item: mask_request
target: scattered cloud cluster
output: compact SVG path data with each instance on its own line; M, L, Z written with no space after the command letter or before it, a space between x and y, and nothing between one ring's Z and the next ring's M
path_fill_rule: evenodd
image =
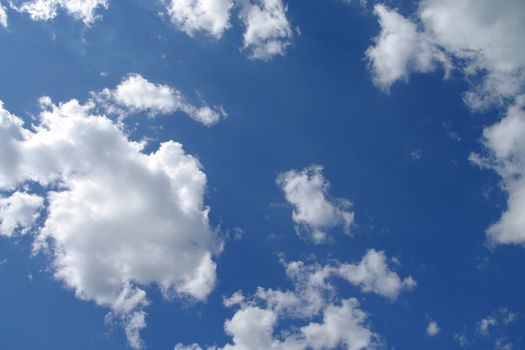
M223 347L208 347L207 350L268 350L300 350L313 349L317 350L341 347L345 349L354 350L375 349L377 335L366 327L367 315L361 308L356 298L342 300L339 305L329 304L323 312L322 322L312 322L294 331L290 331L281 337L275 335L274 332L280 317L272 310L253 305L243 305L230 320L225 321L225 332L232 337L232 343L228 344ZM174 350L204 350L199 344L188 345L177 344Z
M454 335L454 339L460 346L464 347L473 346L482 342L491 342L494 350L510 350L516 348L516 344L509 341L504 335L504 331L506 327L518 320L519 315L504 307L501 307L476 323L474 331L469 337L465 330Z
M342 199L329 200L328 195L329 183L322 174L323 166L315 165L299 171L297 170L291 170L279 175L277 179L277 183L283 191L287 200L293 207L293 212L292 216L298 234L305 233L317 243L324 242L327 238L327 230L339 226L341 226L346 234L349 234L351 225L354 219L354 213L348 210L351 204L348 200Z
M50 20L55 18L58 14L60 10L64 10L70 15L76 19L81 20L84 24L89 25L93 24L100 16L96 13L100 8L107 9L109 5L108 0L30 0L28 1L18 1L18 4L12 4L12 7L19 12L27 13L33 20Z
M216 265L212 258L221 247L208 221L208 208L202 203L206 185L206 178L197 159L185 153L181 144L171 141L162 143L156 151L148 154L142 152L143 144L130 141L125 133L111 119L90 113L94 107L90 104L82 105L75 100L55 105L45 96L40 101L42 110L30 128L24 127L23 121L0 106L0 189L6 193L14 192L0 202L1 231L3 235L12 235L18 227L22 234L34 221L46 197L46 216L35 233L34 252L44 251L52 257L54 276L74 292L78 298L92 301L110 309L109 319L117 319L123 322L130 345L137 348L141 345L139 331L146 326L144 309L148 302L145 286L157 285L167 300L183 295L199 300L204 300L214 287L216 278ZM37 184L44 189L37 193L21 192L16 189L26 184Z
M502 326L508 325L514 322L517 318L517 314L509 311L507 308L501 308L486 317L480 320L477 324L477 329L479 333L484 336L488 336L490 332L490 329L499 325L504 325Z
M199 32L206 33L217 39L221 38L226 30L231 27L231 20L232 10L237 9L239 13L239 18L245 27L243 48L249 52L249 57L262 60L268 60L277 55L283 55L293 36L291 26L286 16L286 7L281 0L171 0L167 5L167 10L173 24L182 31L191 36Z
M282 0L169 0L160 2L165 6L167 14L175 27L190 36L200 33L205 33L216 39L221 39L225 32L231 28L231 17L234 10L238 12L238 17L245 28L243 49L247 51L250 58L261 60L268 60L277 55L284 55L286 49L290 44L294 34L286 14L287 8ZM10 4L13 9L19 12L28 14L32 20L52 20L62 11L89 26L101 17L98 10L109 8L109 0L14 0ZM7 14L5 9L0 3L0 24L7 29Z
M397 11L378 4L374 8L379 20L381 32L366 54L370 62L374 81L377 85L388 90L397 80L407 80L412 72L429 72L441 67L448 73L455 69L460 70L472 87L464 95L464 100L472 109L479 110L493 105L507 108L506 115L497 123L485 129L483 135L483 143L487 151L487 155L472 154L470 158L475 164L495 170L502 179L502 189L508 194L507 207L499 220L487 229L488 240L493 244L525 244L525 183L525 144L522 140L525 136L525 50L522 44L522 35L525 31L525 2L518 0L500 2L488 1L423 0L413 19L404 18Z
M124 117L132 113L147 112L152 116L166 114L170 114L180 111L185 113L193 119L207 126L212 126L227 116L222 107L211 107L205 103L199 107L193 105L187 102L185 98L180 91L166 85L152 83L138 74L131 74L126 78L113 90L107 88L97 93L92 93L92 98L99 106L104 108L106 112L119 115Z
M294 290L279 290L259 288L253 298L246 298L240 291L224 301L227 307L238 306L239 310L225 324L226 333L232 337L232 343L219 348L211 346L207 349L239 350L244 349L271 349L282 350L327 349L342 348L350 350L375 349L380 343L379 336L371 330L367 322L368 316L360 307L356 298L341 299L332 281L335 276L361 287L364 292L374 292L393 301L403 289L413 287L414 282L410 277L401 282L399 276L388 267L384 253L370 250L358 264L308 265L301 261L286 263L286 272L294 286ZM279 321L291 320L295 322L313 319L318 318L319 322L313 321L287 329L280 334L275 334ZM178 343L174 350L200 350L204 348L197 344L186 346Z

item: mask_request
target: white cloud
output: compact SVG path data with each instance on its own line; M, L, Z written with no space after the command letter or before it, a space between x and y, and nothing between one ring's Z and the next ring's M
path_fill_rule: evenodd
M499 174L502 180L502 187L508 194L507 207L499 220L488 228L487 233L490 242L494 244L520 244L525 246L525 200L525 96L520 96L515 104L509 108L505 117L497 123L484 129L483 142L489 153L486 158L473 153L469 159L481 166L493 169Z
M439 324L438 326L437 322L431 320L428 324L426 330L427 335L433 337L437 335L440 331Z
M0 25L7 29L8 26L8 20L7 11L5 7L0 3Z
M376 5L373 10L378 17L381 28L381 33L375 39L375 45L367 49L366 54L370 62L372 70L374 82L387 91L393 83L399 80L407 80L411 72L428 72L432 71L437 67L436 63L440 62L447 66L449 62L445 54L434 45L426 34L418 31L416 24L400 15L394 10L389 9L383 5Z
M372 249L368 251L361 261L357 264L343 264L338 267L338 275L355 285L360 286L363 292L373 292L393 300L397 299L401 291L414 289L416 282L410 276L402 280L398 275L390 269L387 263L387 258L383 251L376 251Z
M294 207L292 218L295 224L297 232L305 231L316 243L320 243L326 240L327 236L327 230L337 226L342 226L345 233L349 234L351 225L354 219L354 213L348 210L351 203L347 200L338 199L334 201L327 200L327 195L329 183L322 174L323 167L317 165L309 167L301 171L293 170L280 174L277 179L277 183L282 189L288 202Z
M147 154L142 152L143 144L130 141L125 133L108 118L90 114L92 105L81 105L75 99L55 106L48 98L41 98L42 111L37 118L37 125L30 129L24 128L22 120L0 108L0 153L0 188L8 189L34 181L45 189L48 204L47 215L35 238L34 249L47 251L52 255L54 276L75 292L77 297L109 308L112 316L122 320L130 345L140 347L139 331L146 325L144 309L148 302L144 288L149 285L157 285L167 300L182 294L203 301L215 285L215 264L211 258L220 246L208 222L208 208L202 203L207 180L197 159L185 153L181 144L171 141L162 143L156 152Z
M226 30L231 28L230 16L234 9L239 10L239 17L245 27L243 49L247 50L251 59L268 60L277 55L283 55L293 36L293 32L286 16L286 7L281 0L170 0L167 5L167 11L173 24L180 30L191 36L199 32L207 33L217 39L221 38Z
M293 36L293 32L286 16L286 8L281 0L257 0L254 2L247 0L240 0L241 8L240 17L246 27L244 35L244 49L249 50L251 57L255 59L268 60L277 55L283 55Z
M108 0L32 0L30 1L22 1L19 6L13 5L13 8L21 12L27 13L34 20L50 20L56 17L58 14L59 9L63 9L70 15L77 19L83 21L87 26L92 24L101 17L96 13L99 8L108 9Z
M226 117L226 114L222 107L211 107L205 103L201 106L197 107L187 102L181 92L169 86L160 84L155 84L147 80L138 74L131 74L125 79L113 90L105 89L98 93L92 93L93 101L104 107L107 112L120 114L121 116L125 116L131 113L146 112L153 116L161 114L171 114L178 111L182 111L195 120L207 126L215 125L222 118Z
M472 88L465 96L465 100L471 108L483 108L493 104L500 104L518 94L525 84L525 49L521 43L525 25L523 18L525 14L525 3L520 0L512 0L501 2L490 0L468 0L464 1L446 0L423 0L420 5L413 22L398 14L395 10L389 10L382 5L376 5L375 10L380 19L381 33L376 40L376 44L367 51L372 67L375 82L382 87L387 88L397 80L406 79L413 72L429 72L437 67L435 63L440 63L450 71L452 58L456 67L460 69L472 84Z
M147 326L145 319L146 315L144 311L138 311L129 316L125 317L125 324L124 328L126 336L131 347L135 349L141 349L144 345L142 340L140 337L140 331Z
M25 192L16 192L6 198L0 197L0 235L11 237L19 228L22 234L27 233L39 215L39 211L43 205L43 198L33 194L29 194Z
M313 323L301 328L301 332L304 336L304 348L311 349L332 349L342 345L345 348L350 350L367 349L376 348L373 342L374 334L363 325L367 318L366 313L359 309L359 304L356 299L343 300L340 306L329 305L324 311L322 323Z
M240 291L224 301L227 307L239 306L233 317L225 322L225 332L232 337L232 342L222 347L208 347L207 350L301 350L312 349L316 350L340 348L349 350L380 349L380 337L370 329L368 322L368 314L361 309L358 301L354 298L341 298L337 292L335 285L330 282L331 278L339 275L342 264L331 266L307 265L297 260L286 265L287 274L293 283L294 289L286 291L258 288L254 298L246 298ZM187 345L177 344L174 350L203 350L199 344ZM287 328L276 333L277 325L286 319Z
M402 279L388 265L386 255L381 251L370 249L358 263L338 263L330 265L306 265L300 261L291 262L287 264L286 273L298 288L295 294L286 294L280 291L266 290L263 294L260 289L257 296L264 299L276 309L298 314L311 315L316 313L322 306L327 293L333 289L330 279L337 277L341 278L351 284L360 288L363 293L375 293L392 301L396 300L401 292L412 290L417 284L411 276ZM306 303L299 303L302 299ZM299 295L299 300L295 297Z
M175 26L192 37L197 32L206 32L218 39L222 37L224 31L230 28L230 13L234 4L234 0L171 0L167 6L167 9L171 19Z

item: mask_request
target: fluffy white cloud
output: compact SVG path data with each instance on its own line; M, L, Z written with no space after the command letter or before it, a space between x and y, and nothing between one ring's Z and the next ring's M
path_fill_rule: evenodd
M34 20L49 20L55 18L58 14L59 9L63 9L70 15L77 19L82 21L87 25L94 23L99 17L96 12L100 8L108 9L108 0L32 0L30 1L23 1L18 5L12 5L17 10L26 13Z
M485 129L483 135L483 142L489 153L488 157L482 157L476 154L471 154L470 159L480 166L494 169L502 179L502 187L508 194L507 207L499 220L487 229L487 234L490 242L496 244L520 244L525 246L525 190L525 95L517 98L516 103L509 108L505 117L497 123Z
M37 195L17 191L7 198L2 198L0 195L0 235L11 237L19 228L22 234L27 233L39 215L39 211L43 205L43 198Z
M244 306L229 320L225 322L226 333L232 337L232 343L221 347L207 347L208 350L300 350L312 349L316 350L340 348L351 350L376 349L376 335L366 327L367 314L360 309L358 301L352 298L341 301L340 305L330 305L323 311L322 322L312 322L296 330L287 331L285 335L281 336L274 334L278 321L278 316L275 311L254 306ZM204 350L197 343L188 346L177 344L174 350Z
M173 24L180 30L191 36L198 32L204 32L218 39L222 37L225 31L231 27L230 18L233 10L238 8L240 19L246 28L244 35L244 43L243 48L248 51L250 57L254 59L268 60L277 55L283 55L293 36L293 32L286 16L286 7L281 0L170 0L167 5L167 11Z
M7 29L8 26L8 20L7 11L5 7L0 3L0 25Z
M396 300L401 292L413 289L417 284L411 276L401 279L397 273L392 270L388 264L386 255L381 251L370 249L358 263L340 263L329 265L306 265L302 262L297 261L287 264L287 274L298 288L295 294L300 295L300 299L307 302L299 304L292 296L268 290L263 293L259 292L259 297L266 300L277 309L295 313L300 313L308 315L315 314L322 306L323 301L326 297L326 293L333 289L329 279L336 277L341 278L353 285L359 287L363 293L375 293L392 301Z
M380 348L379 336L371 330L367 322L368 316L360 307L359 302L354 298L340 298L334 285L331 281L333 277L344 277L346 269L351 264L325 265L305 265L302 261L287 263L286 271L295 289L283 291L259 288L253 298L247 298L239 292L224 300L227 307L239 306L233 317L225 322L225 332L232 337L232 342L222 347L208 347L207 350L303 350L310 349L319 350L340 348L350 350L359 350ZM195 344L187 346L178 343L174 350L202 350L201 345ZM287 320L290 327L279 332L275 332L277 327L282 320ZM311 321L315 318L320 321Z
M372 249L368 251L361 261L357 264L343 264L338 267L337 274L352 284L360 286L363 292L373 292L395 301L399 295L401 291L414 289L416 283L411 276L401 280L397 273L391 270L387 263L387 258L383 251L376 251Z
M428 324L426 328L426 331L427 335L432 337L437 335L440 331L439 324L438 326L437 322L431 320Z
M157 285L168 300L182 294L203 301L215 285L215 264L211 257L220 248L208 222L208 208L202 203L207 180L197 159L185 153L181 144L171 141L162 143L156 152L148 154L142 153L143 145L129 140L124 132L108 118L90 114L92 105L80 105L76 99L56 106L47 98L41 98L42 110L37 119L37 125L29 129L24 128L22 120L0 108L0 189L10 189L30 181L40 184L45 190L48 203L47 216L35 236L34 250L46 250L53 258L53 274L79 297L109 308L112 316L123 321L130 345L140 347L139 330L146 326L144 308L148 303L144 286ZM16 209L10 200L12 219L22 226L29 223L28 209ZM38 208L37 198L32 198L33 209Z
M234 4L234 0L171 0L167 7L171 19L175 26L186 33L191 36L198 32L206 32L218 39L222 37L224 31L230 27L230 13Z
M288 202L294 207L292 217L298 233L305 231L316 243L320 243L326 240L327 236L327 230L337 226L342 226L345 233L349 234L351 225L354 219L354 213L348 210L351 204L348 200L338 199L331 201L327 198L329 183L322 174L323 167L317 165L312 166L300 171L293 170L280 174L277 179L277 183L282 189Z
M374 12L378 16L381 29L381 33L375 39L375 46L370 47L367 51L366 54L371 64L374 82L387 91L393 83L399 80L407 80L411 72L428 72L434 70L437 62L442 62L447 68L450 64L445 54L432 43L427 35L418 31L416 24L400 15L396 11L389 9L383 5L375 5Z
M375 9L380 21L381 33L376 40L376 44L367 51L376 82L383 87L388 87L397 80L406 78L411 72L427 72L436 68L435 62L441 62L448 71L452 61L446 57L453 58L454 63L473 84L472 90L465 95L465 101L473 108L482 108L494 103L498 104L517 95L525 83L525 48L521 45L525 24L522 19L525 14L525 3L520 0L512 0L500 2L492 0L468 0L464 1L446 0L423 0L420 5L413 22L403 17L393 10L389 10L382 5L376 5Z
M222 107L211 107L205 103L203 106L197 107L187 102L181 92L167 85L155 84L147 80L138 74L131 74L125 79L113 90L105 89L98 93L92 93L93 100L104 108L107 112L120 114L123 117L131 113L144 112L148 112L151 116L162 114L170 114L178 111L182 111L195 120L207 126L215 125L222 118L226 117L226 114Z
M359 309L359 304L356 299L351 299L343 300L340 306L329 305L324 311L322 323L312 323L300 329L305 339L303 348L316 350L327 349L333 349L342 346L346 349L350 350L369 349L375 348L373 341L375 335L363 325L367 318L366 313Z
M241 0L241 10L240 17L246 27L244 35L244 49L249 50L251 57L255 59L268 60L276 55L283 55L293 36L293 32L286 16L286 8L281 0L257 0L255 3L248 0Z
M360 309L358 301L352 298L344 300L338 305L329 304L322 312L322 322L311 322L295 331L289 331L287 336L280 337L273 334L278 321L278 315L272 309L265 309L255 306L244 306L229 320L225 324L225 330L233 338L233 342L223 347L224 350L260 350L273 349L277 350L330 349L340 347L350 350L371 349L375 348L375 334L366 327L367 314Z

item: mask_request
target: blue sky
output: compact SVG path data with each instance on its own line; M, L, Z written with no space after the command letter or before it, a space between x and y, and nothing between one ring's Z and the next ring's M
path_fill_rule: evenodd
M136 348L185 350L406 349L484 349L507 350L524 348L525 283L520 275L525 262L525 53L523 44L525 5L521 0L325 1L256 0L84 1L62 0L0 1L0 101L0 349L125 349Z

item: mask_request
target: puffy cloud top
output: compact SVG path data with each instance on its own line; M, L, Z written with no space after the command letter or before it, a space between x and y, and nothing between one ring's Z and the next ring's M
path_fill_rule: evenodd
M216 38L221 38L223 34L230 26L230 11L234 4L234 0L171 0L168 5L167 8L172 21L179 29L191 36L196 32L203 31L208 33Z
M90 114L91 105L80 105L76 99L56 106L47 98L41 98L42 110L35 128L25 129L21 119L0 108L0 188L8 190L32 181L44 187L47 200L47 216L36 236L34 246L37 251L43 249L52 254L54 275L79 297L109 308L114 316L123 319L130 344L138 348L141 343L138 333L145 325L143 309L148 303L144 286L156 284L167 299L181 294L200 300L204 300L216 284L215 264L211 258L219 246L208 222L208 208L202 203L207 180L197 159L185 153L181 144L171 141L162 143L157 151L147 154L142 152L143 144L130 141L125 133L107 117ZM15 226L26 227L31 224L36 211L42 204L42 199L34 195L17 192L7 199L1 199L2 234L9 234Z
M123 118L131 113L146 112L153 116L161 114L171 114L181 110L193 119L206 126L212 126L228 115L221 107L211 107L205 103L202 106L198 107L188 103L182 93L178 90L167 85L158 84L154 84L138 74L131 74L112 90L107 88L97 93L92 93L94 101L105 109L108 113L117 113Z
M304 169L300 171L293 170L280 174L277 179L277 183L282 189L287 200L294 207L292 217L298 231L306 231L313 239L317 243L325 241L327 237L326 230L338 226L342 226L345 233L349 233L350 227L354 218L354 213L347 210L350 205L348 200L340 200L331 201L327 198L328 194L329 183L322 174L323 167L316 165Z
M100 8L108 9L108 0L31 0L21 2L20 5L14 7L19 11L27 13L34 20L49 20L55 18L58 14L58 9L63 9L70 15L77 19L82 21L87 25L94 23L99 17L96 12Z

